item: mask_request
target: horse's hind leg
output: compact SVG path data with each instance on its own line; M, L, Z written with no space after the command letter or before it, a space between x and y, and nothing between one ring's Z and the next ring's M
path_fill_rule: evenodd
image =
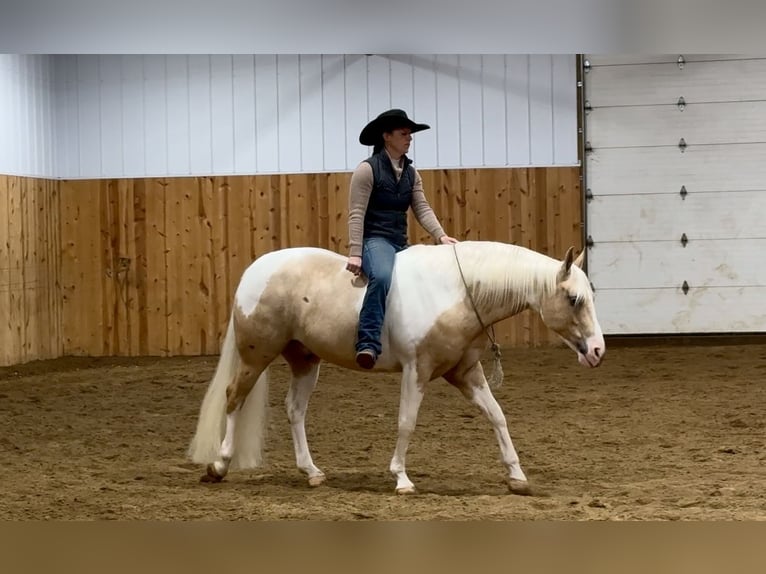
M320 359L301 344L293 340L282 352L290 367L292 376L286 400L286 408L288 419L290 423L297 467L308 476L309 486L318 486L324 482L325 474L314 463L308 445L305 428L305 419L309 401L317 382L320 364Z
M405 461L411 435L415 428L419 409L424 395L425 387L425 381L419 379L417 367L412 365L405 365L402 373L398 425L398 434L396 446L390 465L390 471L396 479L396 494L411 494L415 492L415 486L407 476Z
M454 371L444 375L445 379L459 390L469 401L478 406L491 423L500 447L502 460L508 471L508 483L510 491L515 494L522 494L527 495L531 493L527 479L521 468L519 458L508 431L505 415L493 395L486 380L481 363L477 362L462 373Z
M223 479L228 472L234 452L234 440L238 419L242 406L263 372L268 367L268 363L261 365L253 365L240 361L236 376L226 389L226 425L224 438L221 444L219 460L207 465L205 480L217 482Z

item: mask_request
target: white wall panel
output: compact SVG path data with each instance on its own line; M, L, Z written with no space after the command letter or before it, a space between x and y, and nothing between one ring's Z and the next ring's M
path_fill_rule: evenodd
M167 55L166 60L167 78L166 85L167 101L173 103L167 107L167 151L168 173L172 175L185 175L191 173L190 150L191 146L190 129L190 100L189 67L188 57L184 55Z
M591 149L586 156L586 184L593 197L587 206L587 232L592 240L587 267L595 289L605 333L657 333L746 332L766 330L766 313L761 301L766 291L766 270L757 263L766 245L766 227L761 216L766 206L766 171L763 160L766 150L766 59L729 56L689 56L679 66L676 54L657 57L587 57L593 67L585 75L586 96L592 109L586 115L586 135ZM680 95L686 100L682 110L676 105ZM681 287L686 282L690 290L685 294ZM682 137L687 146L678 146Z
M323 106L322 113L323 126L322 139L322 148L324 169L328 171L342 171L347 168L346 147L345 75L345 60L343 55L321 55L322 71L321 85Z
M190 173L214 173L212 162L212 102L211 87L212 81L210 56L204 55L190 55L188 63L189 85L188 99L189 103L190 162Z
M506 96L505 57L501 55L484 55L482 59L482 76L480 81L482 88L482 143L484 164L490 166L504 166L506 162Z
M239 173L256 173L256 128L255 105L255 70L254 59L252 55L234 55L233 60L233 90L232 94L233 102L233 135L234 157L234 172Z
M571 146L571 133L577 133L578 128L577 99L576 91L571 89L572 78L576 77L576 63L574 59L566 55L553 55L552 60L552 99L551 106L553 117L553 164L576 164L578 160L576 147Z
M346 144L346 165L353 168L364 158L368 151L359 144L359 133L370 117L374 117L380 112L368 112L368 85L366 59L363 55L345 55L345 102L346 120L345 124Z
M588 204L588 232L596 242L619 242L680 240L682 234L686 234L690 241L698 239L727 239L766 238L766 191L750 191L746 192L726 191L728 192L690 193L683 200L679 194L607 195L597 195Z
M483 117L483 107L482 60L480 55L460 55L458 60L459 95L460 151L460 165L480 165L484 164Z
M552 97L552 60L550 56L544 55L531 55L530 60L529 86L530 132L531 164L553 164L553 148L551 144L553 133L553 110L551 105Z
M676 63L603 66L593 66L585 80L586 96L593 107L604 106L649 105L675 103L681 95L688 102L744 101L766 99L766 58L753 59L688 62L681 69Z
M144 69L144 62L142 57L121 55L122 79L122 115L123 137L122 145L123 151L124 175L130 177L138 177L146 174L145 140ZM79 171L70 173L69 177L80 177ZM70 89L75 95L78 86L74 83ZM82 175L87 178L87 173ZM78 147L74 147L75 152ZM72 143L76 146L77 142Z
M100 107L101 129L100 148L102 173L124 173L123 126L122 66L121 57L113 55L104 55L99 58L99 73L101 86L100 93Z
M458 69L458 56L438 55L436 59L436 104L437 120L435 125L437 141L437 162L440 167L460 167L460 103Z
M233 80L232 55L211 55L210 60L211 80L210 84L211 118L212 169L214 173L234 173L234 131L233 108Z
M745 102L694 103L686 105L682 111L675 104L665 105L597 108L588 113L588 140L594 148L619 147L676 146L682 136L688 145L740 143L766 143L766 101Z
M319 172L324 171L323 120L322 73L322 63L320 55L301 56L299 63L300 71L300 87L299 91L300 111L300 143L301 171L308 172Z
M594 194L607 194L678 193L683 185L689 192L706 191L728 191L763 190L766 185L766 143L756 144L742 144L690 146L683 153L676 147L605 148L587 155L586 160L588 183Z
M7 172L79 178L256 173L342 171L353 169L371 151L358 143L359 132L367 121L389 107L404 108L413 119L433 126L415 137L411 154L419 168L550 165L577 165L575 57L536 55L355 55L109 55L3 56L0 90L0 124L6 127L0 139L0 168Z
M273 55L255 55L255 70L256 84L255 95L256 117L256 162L258 173L279 172L278 122L279 102L277 83L277 57Z
M766 248L766 238L757 239L711 240L693 239L684 246L678 241L650 241L632 242L628 244L600 242L588 253L589 277L598 293L603 289L629 289L674 288L681 287L685 280L691 288L710 287L766 286L766 267L753 264L754 253L763 253Z
M277 69L278 83L277 87L278 99L278 127L279 171L290 173L301 171L301 117L299 58L297 55L278 55L277 60Z
M506 59L506 137L507 161L508 165L532 165L530 141L530 56L522 55L507 55Z
M103 176L101 156L101 124L100 103L101 95L99 73L99 60L97 56L88 57L78 56L76 61L77 95L78 126L79 144L79 174L92 174L96 177ZM154 116L145 116L145 122L152 122Z
M392 56L387 58L390 64L390 90L391 94L390 107L406 110L411 115L415 118L414 101L414 68L412 62L412 56L406 55Z
M437 95L436 60L435 56L421 55L410 56L413 73L413 100L411 116L418 122L428 124L432 128L417 134L417 140L413 139L413 145L414 151L413 158L418 166L439 166L437 132Z
M367 107L372 116L377 115L376 110L383 111L391 108L391 80L390 59L377 55L373 55L366 58L367 70Z
M0 56L0 132L0 173L44 177L53 176L53 156L52 141L55 136L53 120L56 103L53 94L55 88L51 56L42 55L26 55L4 54Z
M762 305L766 297L766 286L723 287L713 288L692 288L685 296L680 287L675 288L631 289L597 289L596 293L599 321L605 333L658 334L740 332L766 332L766 306ZM701 309L709 309L713 312L699 313Z
M168 108L166 80L167 79L166 60L164 55L146 55L144 59L144 141L146 174L152 176L160 176L168 174L168 161L167 112Z

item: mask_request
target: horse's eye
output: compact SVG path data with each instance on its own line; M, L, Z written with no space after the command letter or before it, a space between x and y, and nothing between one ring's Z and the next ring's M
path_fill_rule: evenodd
M576 306L577 302L577 297L575 296L569 296L569 301L571 306L574 307Z

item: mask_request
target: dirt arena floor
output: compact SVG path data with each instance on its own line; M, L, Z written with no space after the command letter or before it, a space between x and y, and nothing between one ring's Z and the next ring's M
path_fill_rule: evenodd
M407 461L409 474L420 493L406 498L393 494L394 482L387 470L395 440L399 385L397 376L351 372L324 365L309 410L307 427L315 461L328 475L326 484L311 490L294 465L292 445L283 406L288 371L282 363L273 366L267 467L252 471L232 471L221 484L200 484L202 469L184 459L202 397L215 366L215 358L63 359L0 369L0 520L91 520L96 519L221 520L766 520L766 345L754 345L617 347L609 349L604 365L595 371L582 368L571 351L562 348L510 349L504 352L505 383L496 393L536 496L507 495L497 444L488 421L443 380L434 381L427 391Z

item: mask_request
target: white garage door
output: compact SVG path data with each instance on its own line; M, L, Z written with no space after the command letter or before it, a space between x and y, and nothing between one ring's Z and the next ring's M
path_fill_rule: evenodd
M766 56L674 55L670 56L624 57L585 55L585 183L588 191L586 229L590 242L588 267L604 332L613 334L766 332Z

